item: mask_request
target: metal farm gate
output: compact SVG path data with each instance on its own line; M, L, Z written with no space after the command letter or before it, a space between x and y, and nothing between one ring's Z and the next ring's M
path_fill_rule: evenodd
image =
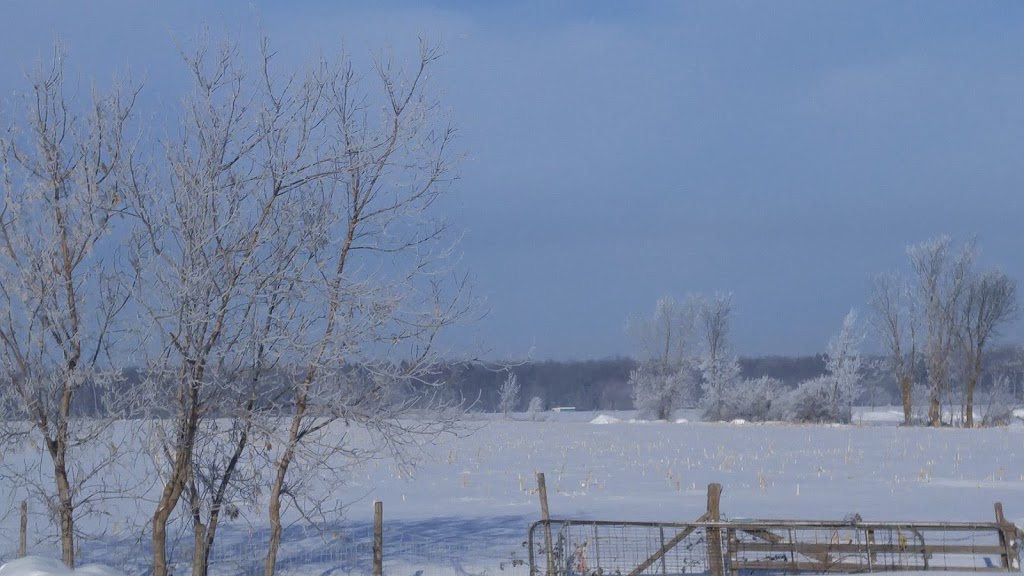
M528 539L530 576L617 576L705 574L719 576L761 573L854 573L912 571L1020 572L1021 529L1006 520L1000 503L995 504L995 522L864 522L858 514L839 521L765 520L721 521L719 508L721 485L709 484L707 512L694 522L678 523L566 519L550 518L543 474L538 474L538 488L543 519L530 526Z
M1019 531L1014 526L991 523L928 523L771 521L658 523L558 519L534 523L529 534L531 575L571 576L616 575L748 574L755 572L782 573L849 573L921 570L998 572L1019 571ZM546 544L548 526L551 530L551 555Z

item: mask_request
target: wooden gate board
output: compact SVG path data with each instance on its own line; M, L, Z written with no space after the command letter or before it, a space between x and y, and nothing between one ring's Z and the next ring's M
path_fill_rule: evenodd
M917 570L998 571L1019 570L1018 550L1008 548L1003 542L1017 542L1017 537L1006 538L1007 530L1018 531L1004 524L954 523L861 523L855 524L781 521L761 521L756 524L734 526L728 552L731 571L752 570L768 570L786 572L869 572Z

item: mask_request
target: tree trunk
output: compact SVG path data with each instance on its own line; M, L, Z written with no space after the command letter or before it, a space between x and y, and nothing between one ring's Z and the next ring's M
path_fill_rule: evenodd
M61 455L55 461L54 465L55 471L55 479L58 493L59 505L58 515L59 519L61 544L62 548L62 561L70 568L75 568L74 527L74 506L64 458L64 451L62 448Z
M941 394L939 393L937 388L933 388L930 396L929 407L929 425L933 427L942 427L941 414Z
M279 463L278 469L271 490L269 500L269 511L270 531L267 554L265 560L265 576L273 576L276 568L276 560L282 532L281 517L281 495L286 474L286 468Z
M974 419L973 415L974 407L974 397L973 383L969 382L968 385L969 386L967 394L966 407L965 406L966 413L965 420L967 428L974 428Z
M193 474L193 478L189 482L190 502L192 513L193 523L194 543L192 561L192 576L206 576L207 572L208 546L208 539L207 528L202 519L202 511L200 498L198 488Z
M153 523L152 527L153 531L152 537L153 549L153 576L167 576L168 573L166 561L166 529L167 523L170 513L170 509L161 504L154 515Z
M235 471L243 453L248 445L248 439L251 422L247 422L223 475L218 490L211 503L211 510L208 525L204 527L204 542L202 548L202 563L200 572L195 572L195 560L194 563L193 576L204 576L208 574L210 556L215 539L216 532L219 525L219 517L224 508L227 490L232 480ZM256 400L251 397L246 406L246 414L250 414ZM197 545L197 556L200 549Z
M912 394L913 378L908 374L904 374L900 379L900 388L904 417L904 425L909 426L913 425L912 418Z
M965 394L966 398L965 407L966 412L965 417L966 427L970 428L974 428L974 398L976 387L981 375L981 357L977 352L972 360L971 369L967 377Z
M664 404L660 406L657 412L657 417L658 419L667 421L671 419L672 409L669 405Z
M274 576L276 568L276 560L282 534L281 515L281 499L288 470L295 453L295 449L300 439L300 432L305 411L306 401L306 391L302 390L296 399L295 413L289 431L289 438L285 449L277 465L277 471L271 489L269 500L270 535L265 563L265 571L264 576Z
M945 352L940 340L939 344L934 346L938 349L931 351L929 364L928 377L930 390L929 407L929 425L932 427L942 427L942 402L943 390L947 375Z
M159 502L153 517L152 529L153 555L153 576L168 576L167 557L167 526L170 517L177 504L184 489L188 472L188 462L180 447L174 463L170 478L165 486Z
M152 523L153 559L153 576L168 576L166 550L167 526L170 516L177 505L184 490L191 471L192 454L199 416L197 406L198 392L194 385L189 393L193 396L190 412L182 421L169 478L163 490L154 514Z
M206 576L208 568L209 546L208 548L207 531L205 525L201 523L194 524L194 548L192 562L192 576Z
M74 391L70 375L64 379L54 437L45 439L54 467L54 478L59 503L58 516L63 561L70 569L75 567L74 526L74 504L71 484L67 469L67 453L70 435L69 430L70 411ZM73 373L77 356L74 352L68 368L68 374ZM45 417L40 422L42 431L46 429Z

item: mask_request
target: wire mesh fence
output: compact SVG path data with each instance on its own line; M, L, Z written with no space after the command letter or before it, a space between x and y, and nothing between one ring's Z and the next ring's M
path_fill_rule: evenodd
M551 520L551 553L549 558L545 522L538 522L530 528L529 539L531 574L548 574L553 571L556 575L629 574L650 559L649 566L637 574L686 574L708 572L708 552L706 532L702 527L690 524L651 523L599 521Z
M373 573L373 530L356 529L325 536L320 534L303 537L293 535L282 543L276 567L279 574L307 573L328 573L340 575L369 575ZM446 576L453 574L481 572L471 562L485 563L492 573L498 570L499 560L480 558L480 551L472 549L472 545L456 539L431 538L385 530L383 574L395 575ZM263 575L268 543L264 532L244 533L225 531L222 539L215 544L210 553L209 574L216 576L238 576ZM98 563L113 567L129 575L151 573L152 549L148 541L132 538L91 540L82 543L79 564ZM170 542L168 557L170 572L176 575L192 573L192 545L186 537ZM30 549L30 554L59 558L59 546L41 544ZM18 556L16 547L2 546L0 550L0 565ZM527 573L524 565L519 573Z
M1020 571L1019 546L1021 532L1013 525L986 523L866 523L856 519L839 522L765 521L741 522L653 523L580 520L555 520L538 522L529 529L530 575L573 576L610 575L647 575L787 573L850 573L919 570L964 571Z

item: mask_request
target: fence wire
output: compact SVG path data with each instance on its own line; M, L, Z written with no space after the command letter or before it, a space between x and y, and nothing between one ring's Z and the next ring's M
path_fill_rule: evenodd
M373 541L372 529L347 531L327 538L318 536L285 538L278 555L277 572L284 575L290 574L327 573L342 575L372 575ZM469 543L447 538L427 538L414 534L406 534L385 529L384 546L384 574L435 576L480 572L470 562L486 562L492 573L499 567L499 560L480 558L480 550L475 550ZM257 532L251 534L226 531L210 552L209 573L216 576L262 576L268 544L266 534ZM98 563L113 567L129 575L143 575L151 572L152 550L148 542L133 538L116 540L108 539L83 542L78 564ZM168 553L169 570L173 575L192 574L192 548L188 538L170 542ZM29 555L59 556L59 547L38 545L29 549ZM0 549L0 565L17 558L17 550L6 546ZM517 574L511 570L503 573ZM527 572L524 565L520 572Z

